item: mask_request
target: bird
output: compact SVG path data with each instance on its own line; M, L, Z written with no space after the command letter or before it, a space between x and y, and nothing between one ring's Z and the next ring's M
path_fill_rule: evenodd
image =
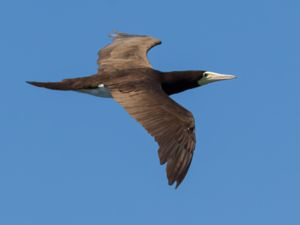
M103 48L99 50L97 62L99 66L96 73L89 76L65 79L59 82L45 82L25 81L34 86L50 89L65 91L74 91L88 94L99 97L112 98L117 102L138 122L143 126L159 145L158 150L159 161L161 165L166 164L166 172L169 186L174 184L177 189L186 176L191 164L196 145L195 124L193 114L175 101L169 96L214 82L233 79L237 76L217 73L204 70L195 70L164 72L154 69L151 65L147 57L148 51L153 47L161 44L160 40L151 36L115 32L110 35L112 42Z

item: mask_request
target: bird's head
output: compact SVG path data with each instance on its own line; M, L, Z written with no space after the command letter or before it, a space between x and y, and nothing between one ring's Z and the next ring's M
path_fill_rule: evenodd
M167 72L163 73L163 80L162 85L163 89L168 95L182 92L183 91L205 85L209 83L210 83L223 80L228 80L236 78L236 76L232 75L226 75L207 71L199 70L197 71L181 71Z
M232 75L228 75L216 73L207 71L203 71L201 78L197 81L199 86L206 85L206 84L218 81L226 80L230 80L236 78L236 76Z

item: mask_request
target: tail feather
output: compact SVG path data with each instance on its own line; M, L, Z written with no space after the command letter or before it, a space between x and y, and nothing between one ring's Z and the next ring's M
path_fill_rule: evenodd
M101 76L97 75L94 75L87 77L76 78L66 79L59 82L44 82L26 81L26 82L34 86L46 88L56 90L74 90L85 89L96 88L99 82L100 85L100 82Z
M25 81L28 83L34 86L46 88L56 90L72 90L75 88L73 88L69 85L67 85L63 82L41 82L29 81Z

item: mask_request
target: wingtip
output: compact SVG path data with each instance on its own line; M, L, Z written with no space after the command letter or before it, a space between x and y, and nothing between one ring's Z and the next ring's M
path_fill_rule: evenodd
M114 39L119 38L134 37L147 37L147 35L145 35L131 34L124 32L120 32L116 30L113 30L109 35L110 38Z
M177 181L176 184L175 189L177 190L180 185L182 182L181 181Z
M117 37L120 32L116 31L118 30L114 30L110 33L109 33L108 37L114 39Z
M177 190L181 183L181 180L180 182L178 181L172 180L168 180L168 185L172 186L176 181L175 190Z

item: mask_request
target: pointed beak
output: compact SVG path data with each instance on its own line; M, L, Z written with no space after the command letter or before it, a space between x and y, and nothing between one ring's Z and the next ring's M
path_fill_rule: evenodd
M211 72L206 72L207 76L207 80L209 80L211 82L215 81L228 80L234 79L237 77L234 75L228 75L222 74Z
M205 73L204 71L203 77L198 81L198 85L200 86L208 84L214 82L218 81L227 80L235 79L237 77L234 75L228 75L222 74L206 71Z

